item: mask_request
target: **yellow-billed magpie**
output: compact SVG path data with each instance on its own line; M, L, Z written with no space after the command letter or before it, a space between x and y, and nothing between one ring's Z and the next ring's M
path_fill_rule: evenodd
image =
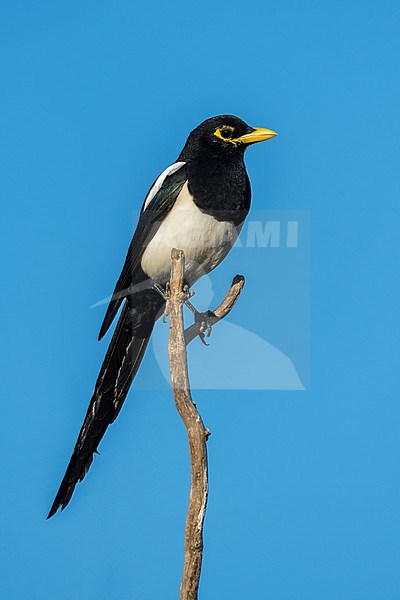
M48 516L53 516L59 508L64 509L69 502L78 481L84 480L100 442L107 428L117 417L142 359L156 320L163 312L165 300L159 289L169 281L172 248L182 249L185 254L185 277L189 285L219 265L234 244L250 208L251 188L244 161L244 150L251 144L272 138L277 134L269 129L251 127L234 115L220 115L206 120L191 132L176 162L167 168L154 182L144 201L136 230L128 250L127 256L100 330L99 340L106 334L122 303L123 308L100 371L85 419L64 477Z

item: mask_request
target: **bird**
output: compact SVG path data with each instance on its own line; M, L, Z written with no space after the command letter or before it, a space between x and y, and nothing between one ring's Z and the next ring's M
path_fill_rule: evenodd
M274 137L278 134L271 129L252 127L237 116L225 114L208 118L191 131L176 161L165 169L152 184L144 200L126 258L100 328L99 341L106 334L121 307L121 311L97 379L87 412L66 471L47 518L52 517L59 509L64 510L70 501L76 486L86 475L98 450L98 446L108 427L117 418L142 360L156 321L164 312L166 301L165 291L170 277L172 247L185 252L185 284L190 287L203 275L210 273L222 262L236 241L250 208L251 198L251 187L244 160L245 150L251 145Z

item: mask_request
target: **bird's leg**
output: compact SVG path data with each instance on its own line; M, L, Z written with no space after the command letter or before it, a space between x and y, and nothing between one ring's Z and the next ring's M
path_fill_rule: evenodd
M169 314L169 309L170 285L168 281L165 285L165 289L164 290L163 286L155 282L154 282L152 286L162 297L165 301L165 307L163 315L163 322L165 323L167 318Z
M151 287L159 293L166 302L168 301L169 297L169 282L167 282L164 290L163 286L155 282L154 282Z
M210 345L205 341L205 337L210 337L212 330L212 318L215 317L214 313L210 310L203 312L197 310L190 300L195 294L195 292L190 290L190 286L186 283L183 287L182 294L182 301L193 314L195 323L199 325L199 337L203 344L207 346ZM170 286L168 281L164 287L157 283L153 283L152 287L162 296L166 303L165 309L163 315L163 322L165 323L169 313L169 298L170 292L169 288Z
M198 311L194 306L189 300L189 298L193 296L194 292L189 290L189 286L190 285L186 284L183 289L184 293L188 294L188 298L184 303L187 307L193 313L194 317L195 323L199 325L199 337L203 344L207 346L209 345L205 340L205 336L210 337L212 330L212 317L215 317L214 313L210 310L203 312Z
M165 288L161 285L155 282L154 282L152 286L162 297L166 303L165 309L163 315L163 322L166 322L166 319L169 314L169 306L170 288L170 284L168 281L165 285ZM182 291L182 301L194 314L198 313L196 309L189 300L195 293L194 291L189 291L189 285L185 284Z

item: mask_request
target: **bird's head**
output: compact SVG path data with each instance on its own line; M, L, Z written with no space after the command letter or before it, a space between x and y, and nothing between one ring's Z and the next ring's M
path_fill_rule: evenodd
M278 134L274 131L269 129L252 127L239 118L233 115L220 115L208 119L203 122L191 132L180 156L182 160L200 156L211 157L223 157L243 155L244 151L249 145L272 138Z

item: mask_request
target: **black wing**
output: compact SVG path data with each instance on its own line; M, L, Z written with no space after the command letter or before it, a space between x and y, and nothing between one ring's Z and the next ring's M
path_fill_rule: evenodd
M131 293L127 290L140 269L140 262L144 249L154 235L163 219L171 209L186 180L186 170L183 165L176 172L166 176L160 188L141 213L138 225L129 248L124 267L115 289L117 296L112 298L102 328L101 336L105 333L123 300L127 297L100 371L90 403L67 469L48 516L52 517L59 508L63 509L69 502L77 483L83 479L89 469L100 442L107 428L117 417L129 390L132 381L139 367L148 343L154 323L163 308L164 300L155 290L149 289L138 290Z
M172 207L187 178L186 168L183 163L181 167L170 175L167 175L161 187L151 200L145 210L142 208L137 227L129 247L124 265L106 312L99 334L99 340L104 336L111 324L123 300L129 293L129 287L133 282L135 278L135 274L138 270L142 256L146 247L154 236L158 229L160 224ZM151 187L148 197L151 192Z

